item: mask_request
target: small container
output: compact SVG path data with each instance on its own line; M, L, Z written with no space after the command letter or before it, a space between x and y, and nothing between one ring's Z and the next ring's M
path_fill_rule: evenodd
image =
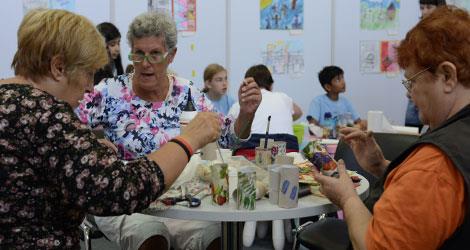
M229 202L230 206L236 207L236 199L237 199L235 191L237 190L238 182L238 173L236 169L232 167L229 167L228 174L229 193Z
M279 199L279 194L280 174L280 166L276 165L272 165L274 166L270 166L268 170L269 174L269 202L274 205L278 205Z
M273 158L274 160L277 155L282 155L280 156L286 155L286 142L282 141L275 141L271 149L272 158Z
M211 183L212 199L213 203L221 206L228 202L229 191L228 174L228 164L224 163L216 163L211 166Z
M237 198L237 209L242 210L254 210L256 202L256 170L252 167L242 167L238 172Z
M311 147L310 150L310 160L324 175L331 176L338 176L337 168L337 164L336 162L331 156L328 152L325 146L320 143L319 141L315 141L312 145L308 145Z
M262 147L257 147L255 150L255 164L257 164L259 166L266 166L271 164L272 162L272 156L271 149Z
M298 179L299 174L299 170L296 166L288 165L284 165L279 168L280 176L279 199L278 206L284 208L294 208L298 206L299 178Z

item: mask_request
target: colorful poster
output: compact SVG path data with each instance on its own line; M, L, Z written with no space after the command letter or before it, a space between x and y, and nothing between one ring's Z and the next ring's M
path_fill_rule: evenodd
M23 13L24 15L32 9L37 8L48 8L48 0L23 0Z
M267 45L266 50L262 51L262 62L270 69L273 74L284 75L289 75L293 77L301 77L304 73L304 56L303 45L301 41L284 41L280 40L278 41Z
M70 11L75 11L75 0L23 0L23 13L25 14L32 9L37 8L62 9Z
M363 73L379 73L381 72L380 53L380 48L379 44L381 44L377 41L360 41L360 72Z
M360 4L361 18L361 29L366 30L386 30L397 29L399 25L399 20L400 0L361 0Z
M52 9L61 9L71 11L75 11L75 0L50 0L49 3L49 8Z
M148 11L162 11L168 13L170 13L170 5L169 1L171 0L148 0Z
M172 13L177 26L177 31L196 32L196 0L172 0Z
M398 73L399 71L399 67L397 61L397 56L396 49L398 46L400 41L381 41L380 48L381 49L380 56L380 68L381 72L388 73Z
M303 0L260 0L260 29L271 30L299 30L303 29L303 17L304 13L303 8Z

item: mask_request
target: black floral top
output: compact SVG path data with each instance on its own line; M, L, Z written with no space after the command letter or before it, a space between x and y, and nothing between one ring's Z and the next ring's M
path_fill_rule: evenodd
M164 178L161 170L156 163L144 157L126 164L118 159L113 150L101 145L93 134L76 117L71 106L47 93L27 85L8 84L0 86L0 249L28 249L49 248L64 249L68 248L79 249L79 226L86 213L102 216L136 212L145 208L160 195L164 188Z

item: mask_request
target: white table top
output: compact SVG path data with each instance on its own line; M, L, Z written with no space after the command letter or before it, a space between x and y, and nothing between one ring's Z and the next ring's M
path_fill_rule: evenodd
M259 221L276 220L306 217L337 211L337 207L331 203L328 199L313 195L309 195L299 199L298 203L298 207L287 209L281 208L276 205L271 204L268 199L263 199L256 201L256 210L237 210L234 204L227 204L223 206L213 205L210 196L204 198L200 206L196 208L189 208L177 205L165 210L146 209L145 213L162 217L187 220L216 221ZM361 176L361 185L356 189L361 199L367 198L369 191L369 183L365 178Z

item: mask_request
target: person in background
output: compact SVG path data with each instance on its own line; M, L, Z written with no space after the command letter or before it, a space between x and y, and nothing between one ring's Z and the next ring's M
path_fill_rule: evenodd
M423 18L427 16L438 7L444 5L446 5L446 0L419 0L421 16L421 18Z
M227 77L227 70L222 66L218 64L210 64L205 68L203 77L204 81L204 91L207 97L212 103L217 111L227 116L229 110L235 101L227 92L229 85Z
M98 84L102 79L107 78L111 78L124 73L122 63L120 52L120 45L121 35L119 31L116 26L111 23L107 22L103 22L96 27L101 34L105 39L107 49L109 57L109 62L102 68L97 71L94 76L94 85Z
M180 117L191 96L192 104L198 112L215 110L210 101L201 93L197 92L190 81L168 73L168 68L175 58L177 51L177 34L176 25L172 17L165 13L157 12L150 12L139 15L131 22L127 36L131 51L129 58L134 64L134 74L105 79L96 85L93 91L85 95L82 102L76 111L82 122L93 128L102 127L106 138L117 146L119 157L128 160L134 160L165 145L180 134ZM214 222L176 220L137 213L115 217L94 217L99 229L110 239L120 245L121 249L142 249L142 242L152 242L154 237L163 236L174 249L203 249L207 248L218 249L220 245L220 223ZM254 79L246 78L241 85L238 94L241 101L241 112L237 118L224 116L218 113L222 129L222 134L218 142L223 147L230 147L240 140L249 138L252 121L257 108L261 100L261 93Z
M80 122L72 109L77 107L85 91L93 91L93 73L109 61L104 41L92 23L84 17L64 10L45 10L37 9L29 12L24 16L17 33L18 46L12 64L15 73L14 77L0 81L0 249L80 249L79 226L87 213L103 216L131 213L143 210L172 184L188 162L192 152L217 138L220 134L220 127L217 115L207 112L199 114L188 126L184 134L159 149L125 164L112 149L99 143L94 134ZM150 249L166 248L164 240L154 247Z
M344 212L351 240L355 249L462 249L470 246L470 142L470 75L470 16L467 11L449 6L440 6L410 30L397 49L398 63L405 72L405 78L402 83L413 101L418 107L420 120L429 125L429 130L392 162L386 160L371 133L352 128L342 128L343 138L351 147L359 164L366 170L380 179L382 192L374 206L372 215L358 196L345 169L344 162L339 164L339 178L331 178L315 172L315 179L320 183L322 192Z
M299 146L297 140L293 133L293 122L302 116L302 112L299 106L289 96L282 92L277 92L273 91L273 87L274 81L268 68L262 64L251 66L245 73L245 78L253 78L261 89L262 100L255 115L253 123L251 127L251 136L250 140L241 143L240 149L249 149L252 154L253 149L259 145L260 138L264 138L265 136L268 120L268 116L271 116L269 137L277 141L283 141L287 142L287 149L291 151L299 151ZM239 103L235 103L229 111L229 115L236 117L240 111L240 107ZM239 154L247 154L247 152L243 152L239 150ZM247 156L255 156L250 154Z
M344 72L339 66L325 66L318 74L319 81L322 87L326 92L326 94L320 95L314 98L310 103L308 117L308 122L315 125L323 127L327 126L325 119L325 114L329 113L332 119L338 119L342 116L347 114L351 116L353 124L358 124L362 126L365 126L357 113L347 98L339 94L346 92L346 84L344 78Z
M419 113L417 107L412 101L409 95L407 95L408 99L408 101L405 118L405 126L417 127L421 130L423 126L422 122L420 120L418 115ZM420 5L421 19L424 18L434 11L437 7L442 5L446 5L446 1L444 0L419 0Z

